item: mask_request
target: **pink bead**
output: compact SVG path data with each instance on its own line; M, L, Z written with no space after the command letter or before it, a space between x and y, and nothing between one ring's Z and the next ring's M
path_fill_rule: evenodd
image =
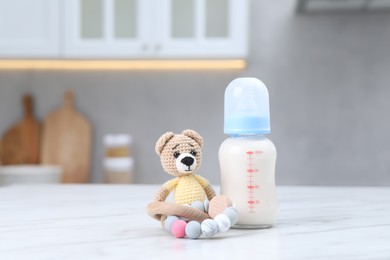
M177 220L173 222L171 228L171 233L177 238L181 238L185 237L185 228L187 224L184 220Z

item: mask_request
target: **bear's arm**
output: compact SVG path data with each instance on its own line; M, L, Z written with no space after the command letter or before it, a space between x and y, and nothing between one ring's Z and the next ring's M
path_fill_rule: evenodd
M199 183L201 185L205 192L207 196L208 200L210 200L216 195L215 192L211 186L206 179L202 177L199 175L194 175L194 176Z
M165 201L166 199L169 195L175 188L177 185L179 181L179 178L175 178L164 183L158 192L156 193L154 201Z

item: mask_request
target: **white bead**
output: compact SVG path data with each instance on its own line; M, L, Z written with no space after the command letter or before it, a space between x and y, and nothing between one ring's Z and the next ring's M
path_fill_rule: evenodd
M218 227L217 222L211 219L206 219L201 223L201 227L202 233L206 238L210 238L214 236L218 231Z
M219 214L213 219L216 221L218 228L219 231L221 232L225 232L229 230L231 226L231 222L228 216L224 214Z

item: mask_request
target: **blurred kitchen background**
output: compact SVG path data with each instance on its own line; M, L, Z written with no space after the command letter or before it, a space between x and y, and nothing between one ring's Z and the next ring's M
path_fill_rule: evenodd
M203 136L205 144L200 174L209 179L212 184L219 184L218 147L226 137L223 132L223 105L224 91L229 82L237 77L257 77L267 85L270 95L272 132L269 136L278 149L276 176L278 185L333 185L384 186L390 184L390 0L274 0L167 0L161 1L139 0L0 0L0 135L4 135L11 126L23 118L22 96L30 93L34 101L34 114L41 124L47 116L62 105L64 93L69 89L73 92L75 108L88 120L91 127L90 166L88 180L93 183L107 182L102 160L110 156L109 147L119 142L129 149L118 156L131 157L132 183L161 183L172 177L164 173L154 149L157 139L167 131L179 132L188 128L196 130ZM124 69L101 69L34 68L29 62L36 59L73 60L93 61L98 60L152 61L173 60L188 61L199 60L205 62L188 69L168 69L161 63L162 68ZM210 60L223 61L218 65L209 65ZM75 157L66 160L79 160Z

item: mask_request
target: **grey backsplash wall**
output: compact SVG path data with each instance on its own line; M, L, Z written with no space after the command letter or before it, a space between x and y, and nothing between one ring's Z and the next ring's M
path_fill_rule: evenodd
M277 175L277 184L288 185L390 185L390 14L359 14L295 15L293 1L252 1L251 9L250 50L247 69L240 71L100 71L96 72L68 71L0 71L0 132L4 133L5 129L21 117L20 95L30 91L36 99L36 116L41 119L60 104L64 90L69 88L74 90L78 109L89 118L94 128L94 140L91 181L102 182L101 160L104 154L102 138L105 133L131 133L134 138L133 152L136 162L136 183L161 183L171 177L164 173L154 149L154 145L159 136L167 131L179 132L187 128L193 128L203 136L205 141L203 166L200 173L214 184L219 184L218 147L225 137L223 133L223 96L226 85L233 79L240 76L253 76L262 79L268 86L271 98L272 132L270 136L278 148Z

